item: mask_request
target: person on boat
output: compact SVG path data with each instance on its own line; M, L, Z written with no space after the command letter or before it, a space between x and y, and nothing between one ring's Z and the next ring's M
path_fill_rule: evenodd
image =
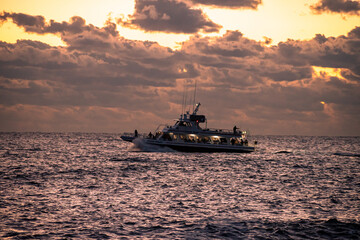
M153 136L154 135L150 132L149 131L148 138L152 138Z
M135 129L134 134L135 137L138 137L138 133L137 129Z
M236 124L233 128L233 133L236 134L236 130L238 129L236 126Z

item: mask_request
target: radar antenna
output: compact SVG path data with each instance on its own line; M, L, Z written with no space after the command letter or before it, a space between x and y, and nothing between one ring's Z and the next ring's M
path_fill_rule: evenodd
M193 115L196 115L198 111L201 104L200 105L200 101L197 105L196 103L196 106L193 112Z

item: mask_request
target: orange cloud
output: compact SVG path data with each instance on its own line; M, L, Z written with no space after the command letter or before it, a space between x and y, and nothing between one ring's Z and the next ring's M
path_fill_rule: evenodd
M324 12L339 13L350 14L359 15L360 11L360 2L351 0L320 0L319 2L309 7L316 13L319 14Z
M148 0L136 0L134 15L129 16L129 19L118 19L118 23L126 27L137 28L146 31L154 32L183 33L188 34L200 32L200 31L209 33L212 32L218 32L221 26L213 22L199 9L193 9L184 2L168 0L160 0L156 1Z
M72 30L74 21L70 20L67 24L62 22L63 30L58 32L67 45L63 47L53 47L39 41L21 40L13 44L0 42L0 115L2 130L66 131L132 131L134 127L143 126L144 130L153 130L159 122L166 122L178 116L183 94L181 83L189 79L198 81L197 97L202 103L201 112L209 116L209 127L218 124L212 120L224 115L220 126L229 128L240 122L244 128L251 127L258 133L304 134L304 128L316 135L327 135L333 128L342 129L335 134L348 135L359 134L359 81L359 56L360 28L355 28L345 36L329 37L318 35L312 39L304 41L289 40L272 46L245 37L239 31L229 31L219 37L202 37L197 35L184 42L180 50L174 50L161 46L155 42L129 40L119 35L111 23L101 29L82 22L79 26L80 31L67 30L67 26ZM320 75L314 74L313 65L322 68L340 69L341 77L327 74ZM45 25L30 25L41 30L39 34L52 25L44 20ZM324 113L324 106L331 106L331 114ZM27 25L22 22L20 26Z

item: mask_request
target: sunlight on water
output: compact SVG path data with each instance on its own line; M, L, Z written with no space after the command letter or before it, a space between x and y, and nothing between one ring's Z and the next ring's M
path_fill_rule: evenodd
M53 238L130 238L190 238L194 239L225 238L293 238L297 239L312 238L359 238L359 232L360 152L360 137L333 137L257 136L259 143L257 151L248 154L220 153L181 153L145 146L145 152L134 148L132 144L121 140L118 134L1 133L0 154L2 158L0 168L1 178L0 187L0 237L13 239L26 238L44 239Z

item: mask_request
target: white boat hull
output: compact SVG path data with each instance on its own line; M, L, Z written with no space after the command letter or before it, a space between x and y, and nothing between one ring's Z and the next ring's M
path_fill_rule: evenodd
M154 145L164 147L168 147L172 149L177 151L188 152L236 152L247 153L252 152L256 149L255 148L251 146L238 145L218 144L197 143L193 143L187 142L188 143L172 141L168 141L153 139L143 139L146 144Z

